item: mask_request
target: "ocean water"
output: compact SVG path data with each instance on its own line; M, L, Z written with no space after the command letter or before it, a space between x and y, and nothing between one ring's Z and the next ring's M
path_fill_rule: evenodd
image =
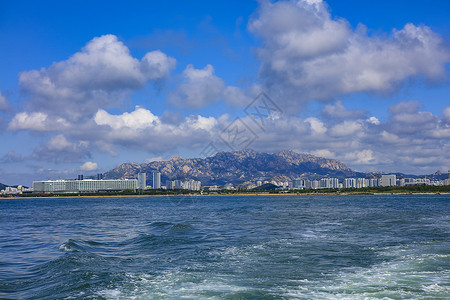
M0 298L7 299L450 299L450 195L382 195L302 196L246 196L103 198L17 199L0 199Z

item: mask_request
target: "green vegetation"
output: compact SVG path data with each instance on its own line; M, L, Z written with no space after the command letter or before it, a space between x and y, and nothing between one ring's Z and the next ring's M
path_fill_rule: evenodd
M450 193L450 185L442 186L417 185L399 187L395 186L387 187L374 187L343 189L313 189L291 190L245 190L241 189L233 190L229 190L207 191L201 193L204 195L222 195L245 194L253 195L256 194L325 194L376 194L381 193L404 194L437 193ZM43 194L34 194L30 193L19 195L14 195L14 197L63 197L86 196L143 196L147 195L150 196L154 195L165 196L190 195L200 195L200 191L180 190L165 190L161 189L155 190L127 190L120 192L79 193L65 193ZM4 195L10 197L12 195Z

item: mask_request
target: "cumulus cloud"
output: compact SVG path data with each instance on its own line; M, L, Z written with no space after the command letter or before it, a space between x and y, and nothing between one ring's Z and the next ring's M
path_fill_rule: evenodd
M366 120L366 121L371 124L375 125L379 125L380 123L379 119L373 116L372 116L370 117Z
M392 127L391 131L395 133L414 133L418 134L427 132L430 130L437 130L441 126L439 117L435 115L430 112L419 111L421 104L419 101L407 101L391 106L389 109L391 121L390 123Z
M94 171L98 169L98 164L94 162L88 161L84 163L80 166L80 170L85 171Z
M347 120L333 126L330 130L330 135L337 136L352 136L357 135L357 134L362 132L362 126L361 122L357 121L347 121Z
M154 51L152 52L148 52L143 58L140 64L141 70L145 76L147 80L156 80L167 77L176 64L176 59L169 57L161 51Z
M141 61L131 56L128 48L114 35L104 35L93 39L80 51L64 61L54 63L47 69L33 70L20 73L19 82L25 92L31 98L27 105L30 110L56 115L71 121L76 121L83 118L88 118L95 114L99 108L111 107L120 103L124 100L130 91L144 87L146 82L159 80L169 75L170 71L175 67L175 59L169 57L160 51L155 51L145 54Z
M39 160L59 162L76 162L85 157L90 157L89 141L83 141L69 142L63 134L58 134L50 139L45 145L37 147L32 154L31 158L35 160Z
M135 111L130 113L126 112L121 115L112 115L101 109L95 114L94 120L97 125L107 125L111 128L115 130L125 128L129 128L134 130L138 130L150 127L159 125L161 123L158 117L152 114L150 111L140 107L136 107Z
M202 69L197 69L192 65L188 65L183 72L181 76L181 82L175 91L169 94L168 102L175 107L197 109L222 100L231 105L236 106L244 106L248 104L251 99L246 91L234 86L227 86L223 79L215 75L215 71L213 66L208 64ZM251 90L247 92L253 92Z
M322 121L316 118L310 117L305 120L310 126L312 131L317 134L322 134L326 132L327 130L327 129Z
M443 111L443 115L445 120L450 123L450 107L446 107Z
M156 153L161 153L167 151L172 151L180 147L191 148L200 146L206 141L210 140L215 133L225 124L227 118L226 114L220 118L208 117L197 115L179 119L177 122L162 122L161 118L155 115L145 108L137 107L134 111L116 115L111 114L103 110L99 110L94 118L95 124L99 133L96 138L97 142L101 142L105 145L118 146L134 147Z
M400 87L406 79L422 76L431 81L440 79L446 76L445 64L450 61L450 52L444 45L442 38L426 26L407 24L400 30L394 29L389 36L369 36L364 26L360 24L354 31L345 19L332 18L324 1L297 1L261 2L258 10L248 25L250 31L262 38L263 44L258 51L258 57L262 62L260 74L271 94L278 96L291 108L300 108L299 103L313 100L328 101L340 96L352 93L361 92L390 93Z
M376 161L373 154L373 151L369 149L365 149L365 150L350 152L344 154L343 160L347 161L349 163L357 165L367 165L376 163Z
M52 131L63 130L69 126L68 122L62 118L56 117L49 117L46 113L38 112L29 113L25 112L22 112L15 115L8 125L8 130L20 130L43 131Z
M438 169L447 169L450 164L450 126L444 117L440 118L430 112L419 110L423 105L415 100L394 105L389 109L390 117L383 122L374 117L366 119L344 120L338 123L333 119L324 119L312 118L302 119L298 117L286 115L276 120L266 120L265 132L254 128L258 136L251 146L256 150L274 152L284 149L290 149L305 153L310 153L321 156L338 159L345 163L353 169L361 171L382 170L392 172L402 170L403 172L420 173L434 172ZM243 119L247 124L251 124L251 120ZM408 117L399 117L407 113ZM416 120L415 124L412 120Z
M177 91L171 94L169 98L169 102L176 107L193 108L191 109L199 108L218 101L225 87L225 82L214 74L214 67L208 64L204 69L195 69L193 65L188 65L182 74L183 83L178 87Z
M335 119L350 119L363 117L367 112L363 110L349 110L345 108L341 101L335 101L337 102L333 105L334 104L328 104L322 109L322 113L325 117Z
M5 110L9 107L8 101L6 97L2 95L1 90L0 92L0 111Z

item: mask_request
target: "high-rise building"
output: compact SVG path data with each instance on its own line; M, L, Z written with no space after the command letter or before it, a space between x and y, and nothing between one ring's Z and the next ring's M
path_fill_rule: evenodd
M102 173L98 173L97 176L97 180L102 180L103 178L103 174Z
M305 180L301 179L294 179L292 182L292 188L295 189L301 189L305 188Z
M161 189L161 173L159 172L153 172L153 189Z
M183 189L192 190L200 190L201 188L201 183L200 181L196 181L191 179L192 180L185 181L183 184Z
M391 186L396 186L396 175L382 175L380 179L380 183L379 186L384 186L382 187Z
M357 178L356 183L356 188L361 188L370 186L369 185L369 180L365 178Z
M314 181L309 181L308 186L310 188L314 189L318 189L320 186L320 181L316 180L312 180Z
M182 181L180 180L174 180L173 183L173 188L176 189L182 189Z
M82 175L78 175L78 180L83 180L84 178L85 177L81 174Z
M138 188L142 190L146 189L146 173L138 173Z
M370 179L369 182L369 187L377 187L378 185L378 180L376 179Z
M174 189L174 181L170 180L167 180L166 183L166 189L170 190Z
M344 180L343 187L346 188L356 188L356 179L354 178L345 178Z

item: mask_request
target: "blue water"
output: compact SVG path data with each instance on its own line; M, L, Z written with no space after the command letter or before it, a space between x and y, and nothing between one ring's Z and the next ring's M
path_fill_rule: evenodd
M450 195L320 196L242 196L184 197L20 199L0 199L0 298L25 299L317 299L450 299Z

